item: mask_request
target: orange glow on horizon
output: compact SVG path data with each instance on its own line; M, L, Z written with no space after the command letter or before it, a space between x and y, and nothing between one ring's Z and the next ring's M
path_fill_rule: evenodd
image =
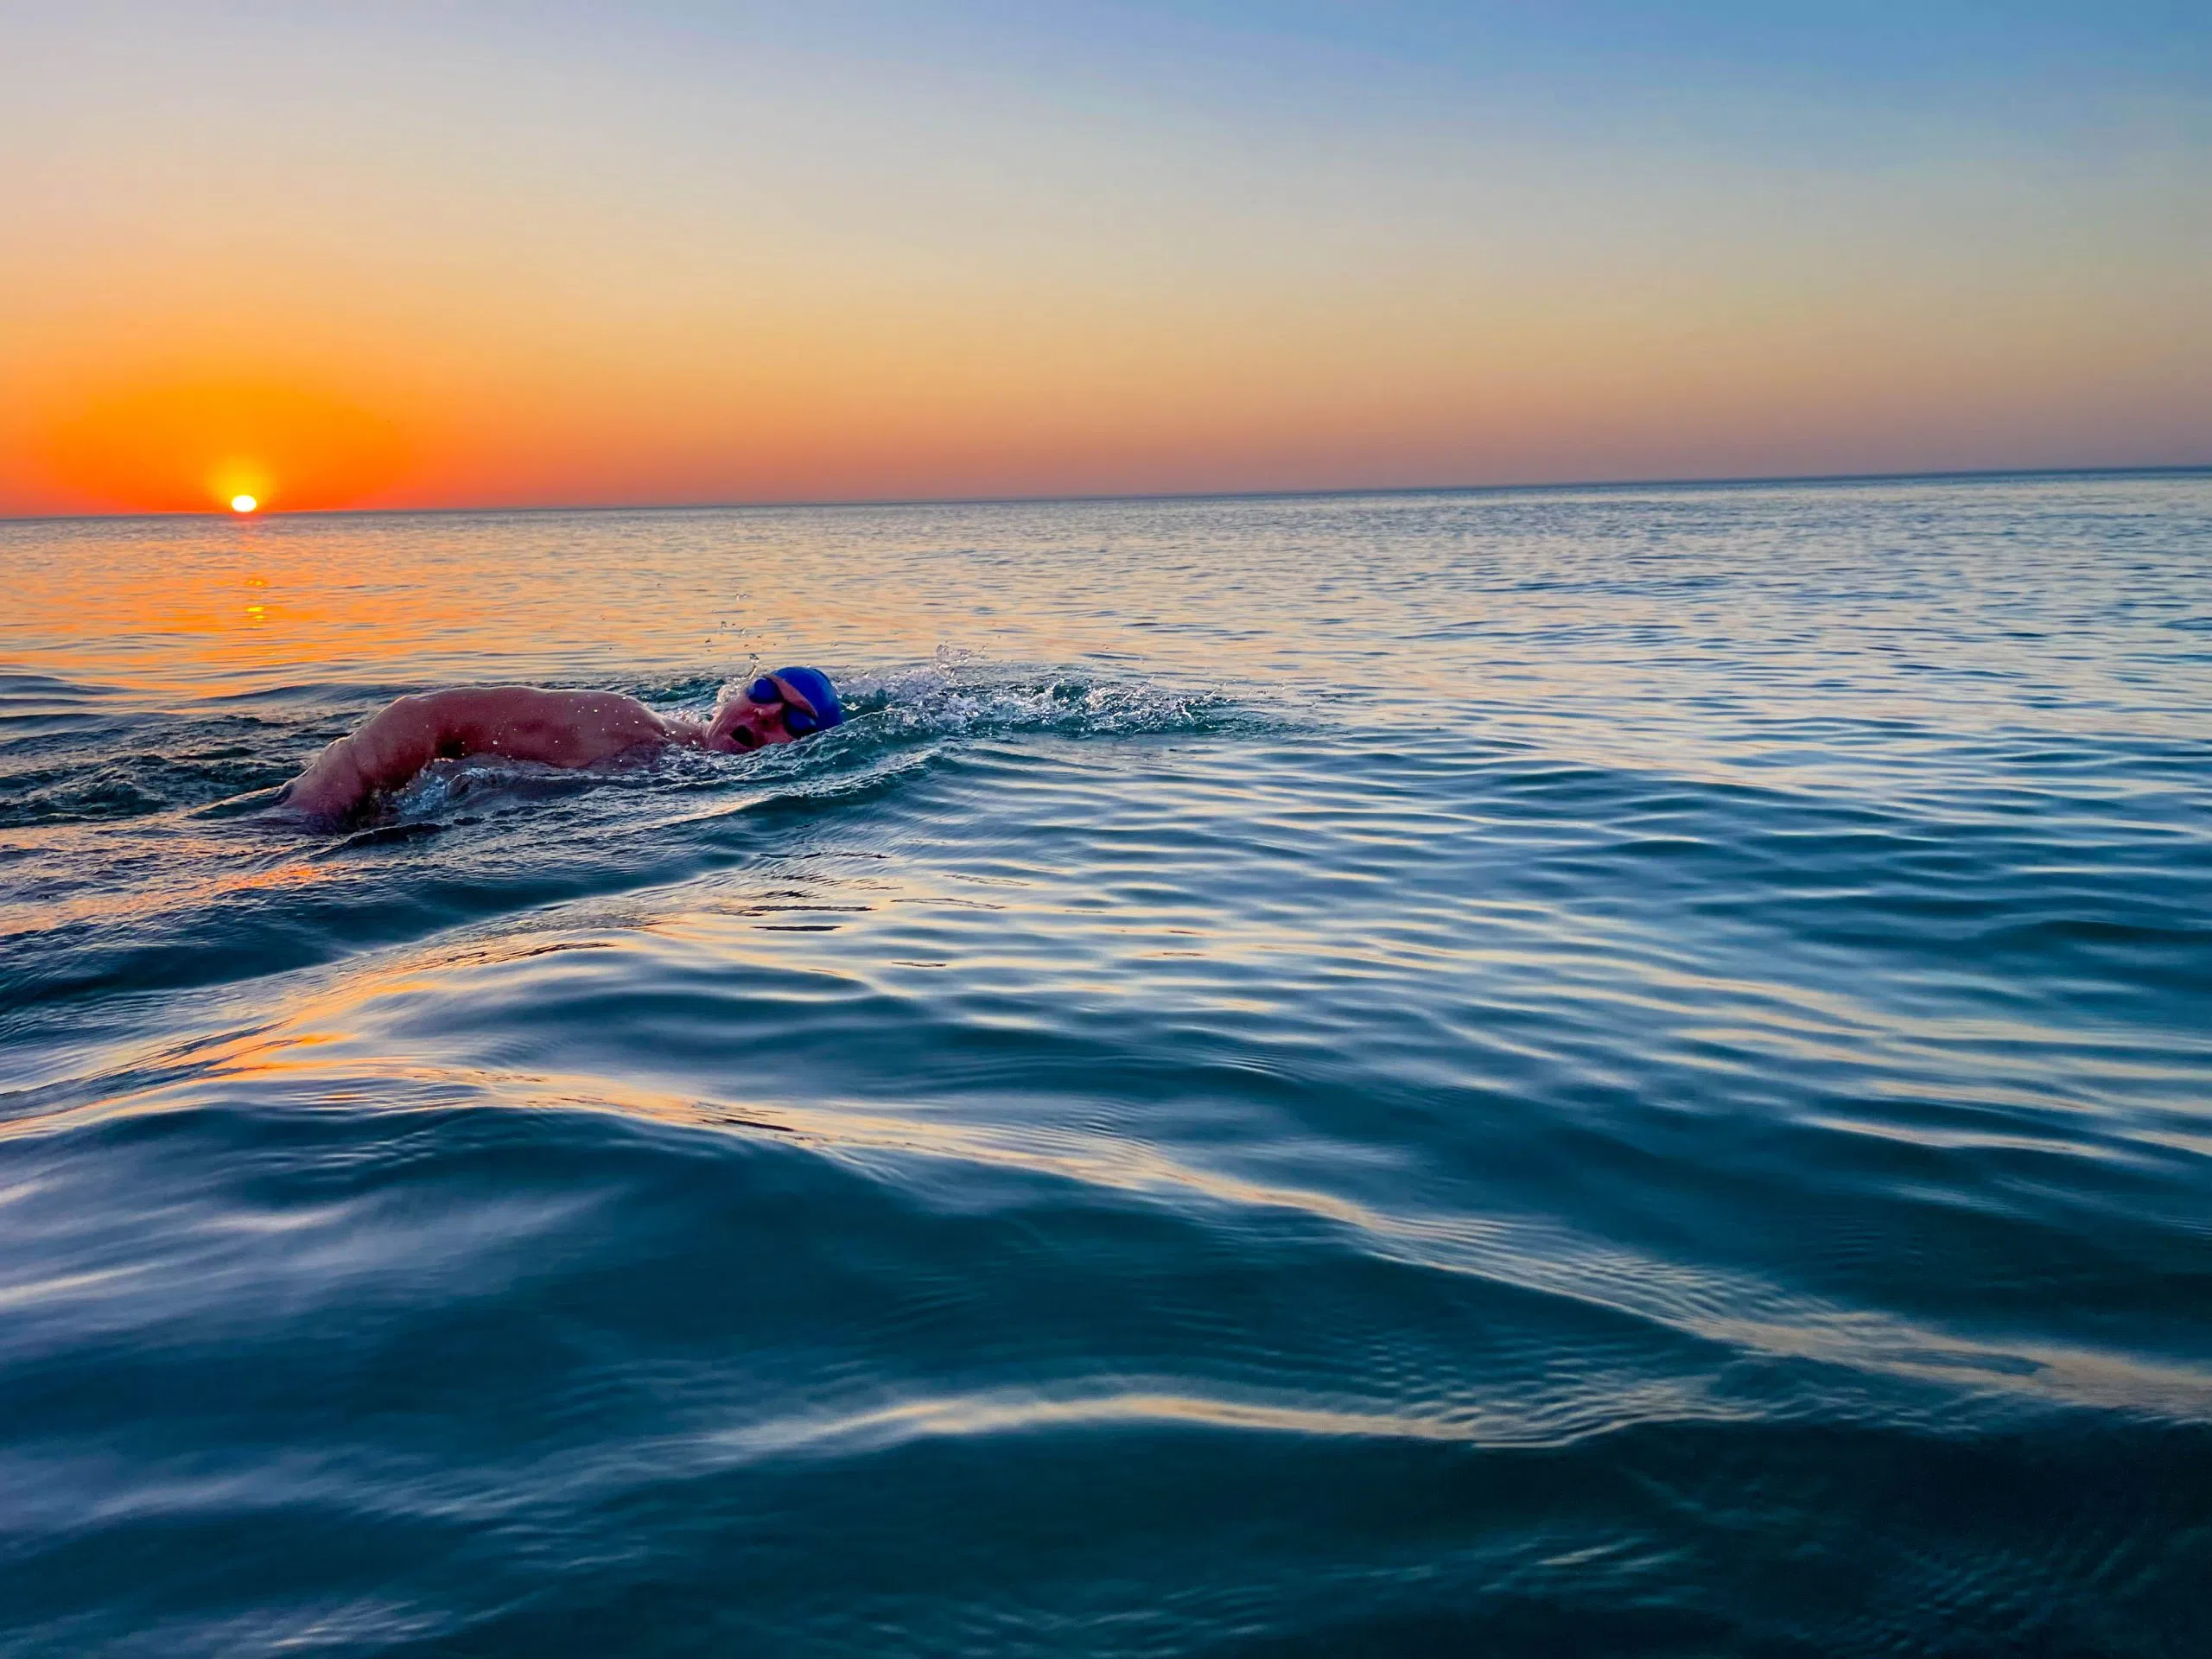
M389 488L406 470L409 451L395 423L340 397L282 382L164 384L92 397L51 424L45 435L45 459L52 476L72 492L108 508L151 512L260 511L280 496L288 506L312 510L353 505Z

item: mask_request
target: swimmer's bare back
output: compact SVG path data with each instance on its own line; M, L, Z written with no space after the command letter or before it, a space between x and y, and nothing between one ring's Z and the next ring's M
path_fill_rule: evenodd
M569 768L593 766L633 749L702 742L704 730L696 721L658 714L632 697L612 692L556 690L516 686L457 689L400 697L346 736L332 742L288 788L281 799L287 808L318 820L341 820L379 791L398 788L435 759L487 754Z

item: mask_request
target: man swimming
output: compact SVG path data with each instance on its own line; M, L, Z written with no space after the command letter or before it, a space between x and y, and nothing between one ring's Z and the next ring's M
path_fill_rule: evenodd
M733 696L727 690L712 717L705 721L654 710L633 697L617 693L509 687L463 688L399 697L352 733L329 744L279 798L285 807L318 819L342 820L379 791L398 788L434 760L488 753L564 768L589 766L634 750L689 746L730 754L785 743L841 723L846 715L829 677L810 667L788 667L755 679Z

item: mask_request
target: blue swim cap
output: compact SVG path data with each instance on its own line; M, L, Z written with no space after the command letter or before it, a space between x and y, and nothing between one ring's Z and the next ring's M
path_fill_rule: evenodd
M835 687L826 675L816 668L794 665L773 671L774 674L786 682L813 704L817 713L811 729L826 729L842 723L846 716ZM804 720L804 715L795 709L786 711L785 724L796 734L800 730L792 719Z

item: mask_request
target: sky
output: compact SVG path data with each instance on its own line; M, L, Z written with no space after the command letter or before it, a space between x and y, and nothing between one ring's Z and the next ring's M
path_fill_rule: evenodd
M2200 3L1482 3L950 0L944 4L231 3L0 0L0 515L214 509L242 492L270 509L608 505L1346 488L2212 462L2212 11Z

